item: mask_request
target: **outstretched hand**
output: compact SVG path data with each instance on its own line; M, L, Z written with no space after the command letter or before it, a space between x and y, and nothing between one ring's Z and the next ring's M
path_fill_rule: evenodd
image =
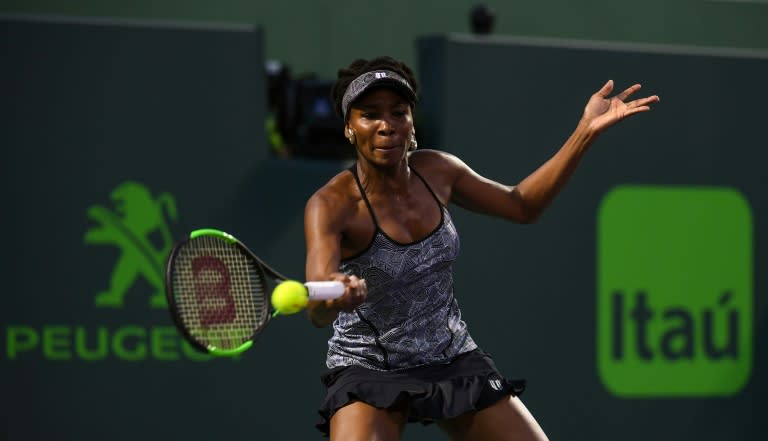
M613 90L614 85L613 80L609 80L600 90L593 94L585 107L582 121L588 124L589 127L596 132L601 132L620 121L635 114L648 111L653 103L660 101L659 97L655 95L630 101L626 101L629 97L641 88L640 84L633 85L613 97L609 96Z

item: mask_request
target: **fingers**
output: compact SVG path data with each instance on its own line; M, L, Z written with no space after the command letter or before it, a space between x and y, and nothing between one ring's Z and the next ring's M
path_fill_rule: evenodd
M367 293L367 287L365 279L361 279L353 275L349 276L349 282L347 286L350 292L350 297L354 300L360 300L360 303L366 299Z
M644 106L656 102L660 101L659 95L653 95L645 98L635 100L626 104L629 106L636 107ZM640 84L634 84L616 96L617 99L624 101L642 87Z
M615 96L616 99L624 101L636 92L642 88L642 85L638 83L631 86ZM603 97L607 97L613 89L613 80L609 80L597 93ZM642 101L642 103L638 102L632 102L639 106L640 106L660 101L659 95L654 95L635 101Z
M639 105L648 105L660 101L660 97L657 95L653 95L636 101L639 101Z
M634 84L620 93L616 95L616 98L622 101L624 101L630 96L642 87L641 86L640 84Z
M650 110L650 105L656 102L660 101L660 98L656 95L651 96L639 99L626 103L627 109L627 115L629 115L640 112L644 112Z
M609 96L613 89L614 85L613 80L608 80L597 93L600 97L606 98Z
M340 273L334 273L330 275L330 279L343 282L346 288L343 296L333 301L339 308L350 313L355 308L364 302L367 296L367 285L364 279L358 278L357 276Z
M642 88L641 84L634 84L619 93L613 98L625 103L626 106L625 117L636 113L648 111L650 110L650 105L661 100L658 95L653 95L648 97L642 98L627 102L626 100L636 92ZM610 80L600 91L601 94L607 90L607 86L612 82ZM607 95L601 95L605 97Z

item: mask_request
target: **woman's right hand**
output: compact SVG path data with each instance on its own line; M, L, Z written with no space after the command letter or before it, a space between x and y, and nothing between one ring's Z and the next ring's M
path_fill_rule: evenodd
M345 293L340 297L329 301L330 305L333 309L341 310L347 312L351 312L366 300L367 294L367 287L365 279L361 279L354 275L350 275L341 273L334 273L330 275L330 280L343 282L345 286Z

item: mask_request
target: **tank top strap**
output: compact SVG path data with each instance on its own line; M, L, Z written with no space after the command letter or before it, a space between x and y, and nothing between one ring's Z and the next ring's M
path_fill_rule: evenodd
M380 227L371 204L368 199L357 172L357 163L353 163L348 170L352 173L361 195L371 216L374 225L377 231L381 231ZM445 207L429 185L425 178L412 167L409 164L409 169L421 180L441 210Z
M349 170L352 174L354 178L364 202L371 216L374 225L377 231L381 231L372 207L368 199L365 191L359 178L357 171L357 164L355 161L349 168Z
M429 192L435 200L441 209L445 206L444 205L436 195L428 183L417 170L409 165L410 170L421 180Z

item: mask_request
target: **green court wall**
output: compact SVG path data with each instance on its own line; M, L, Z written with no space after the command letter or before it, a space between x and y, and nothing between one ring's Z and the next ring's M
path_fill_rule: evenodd
M445 2L392 0L383 5L373 2L326 0L258 1L227 0L215 2L200 1L140 0L128 2L84 0L65 2L46 0L4 0L0 5L0 12L215 22L257 24L265 30L265 53L268 58L283 60L297 73L315 73L323 77L333 77L338 67L346 65L355 58L389 54L411 63L416 63L415 39L421 35L469 32L469 10L480 1L454 0ZM639 2L628 0L611 1L531 0L513 2L490 0L486 2L497 14L495 33L502 35L566 38L571 39L729 47L768 48L768 4L763 0L654 0Z
M517 182L555 151L575 127L586 99L610 77L620 88L641 80L644 93L658 93L663 99L654 109L604 134L593 146L570 183L538 224L519 226L451 208L462 238L462 254L456 265L457 296L474 337L510 377L526 377L530 385L523 398L552 439L758 439L765 432L766 342L765 251L766 188L761 166L766 161L764 123L768 116L758 97L767 96L768 57L765 52L638 44L599 44L514 36L485 38L449 34L415 39L413 59L425 86L418 114L419 145L454 152L482 174L509 183ZM0 18L0 81L5 91L0 110L2 229L7 235L0 263L5 284L0 301L0 388L3 392L1 439L318 439L314 424L328 329L316 330L301 315L275 320L251 351L238 360L202 360L183 346L166 310L152 299L162 292L160 263L169 243L191 229L210 226L232 232L285 273L301 277L304 259L302 216L304 202L318 186L346 166L343 162L283 160L268 157L264 130L264 81L262 69L271 33L257 25L123 19L12 19ZM751 240L736 251L746 256L750 287L701 303L716 313L738 312L740 353L724 360L745 381L714 381L736 385L720 393L678 394L641 384L645 397L620 392L612 381L626 366L620 361L600 368L606 348L600 339L605 300L599 242L604 216L628 189L724 189L746 210ZM695 336L704 329L695 291L667 308L655 291L647 292L658 321L668 310L695 311ZM406 430L405 440L444 439L436 428L413 425ZM110 288L121 294L111 303L98 300ZM719 368L696 348L701 366ZM722 226L725 246L739 236ZM624 285L626 298L642 286ZM136 241L150 252L136 257ZM661 359L659 379L670 364ZM130 268L120 278L120 261Z
M768 53L625 44L595 44L549 39L498 37L484 40L462 34L421 38L418 42L420 76L427 86L420 110L420 147L436 145L457 155L482 175L513 185L537 168L561 146L577 124L587 99L611 78L619 91L639 81L644 86L637 95L659 94L662 100L650 110L612 127L594 142L567 186L536 224L520 226L454 208L454 218L462 238L462 254L456 266L457 294L476 341L495 356L505 373L527 377L529 386L523 398L552 439L758 439L767 428L757 409L762 408L767 387L768 355L764 349L768 308L763 271L768 245L763 234L768 208L763 167L768 140L763 129L768 113L753 97L767 95ZM733 357L709 358L706 347L707 313L719 346L733 336ZM625 303L621 313L616 314L617 296ZM732 83L750 93L733 93ZM727 333L726 313L734 327ZM649 307L636 306L642 297Z

